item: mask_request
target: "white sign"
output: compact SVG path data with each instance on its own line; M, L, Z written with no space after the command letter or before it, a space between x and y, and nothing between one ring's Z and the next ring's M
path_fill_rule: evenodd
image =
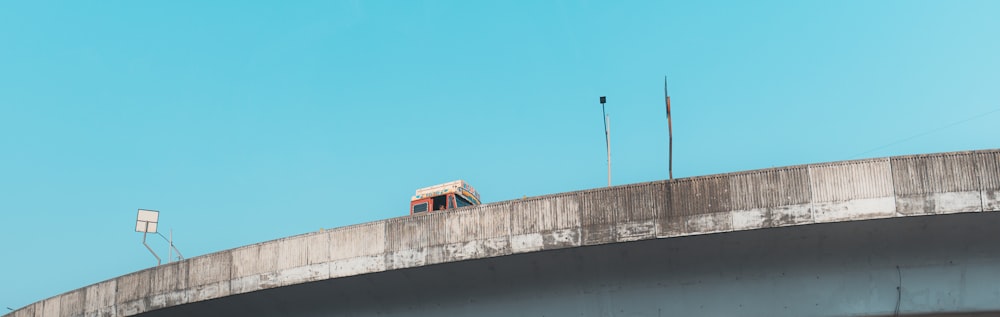
M136 232L157 233L158 213L160 212L153 210L149 210L139 209L138 212L136 226Z

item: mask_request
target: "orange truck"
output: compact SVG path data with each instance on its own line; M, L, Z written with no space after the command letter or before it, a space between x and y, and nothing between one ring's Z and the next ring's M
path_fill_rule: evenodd
M418 189L416 190L415 195L411 198L410 209L410 214L412 215L481 204L480 195L471 185L462 180L458 180L450 182Z

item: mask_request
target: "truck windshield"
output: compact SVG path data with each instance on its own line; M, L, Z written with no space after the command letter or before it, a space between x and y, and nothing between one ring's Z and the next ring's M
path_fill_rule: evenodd
M462 207L474 205L472 203L467 200L463 197L458 195L456 195L457 201L457 207Z
M426 202L424 203L418 204L413 206L413 213L425 212L429 209L427 208L428 206Z

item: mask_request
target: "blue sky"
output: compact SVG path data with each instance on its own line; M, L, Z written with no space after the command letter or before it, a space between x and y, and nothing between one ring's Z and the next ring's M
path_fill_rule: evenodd
M161 231L173 229L178 248L189 257L306 232L405 215L414 189L461 178L473 184L488 202L598 187L606 184L605 143L598 96L608 95L614 185L659 180L667 177L667 135L662 86L664 75L669 75L674 124L675 178L788 165L905 154L997 148L1000 135L1000 1L344 1L88 2L0 1L0 245L0 306L17 307L156 264L133 229L137 207L161 210ZM151 237L150 244L165 256L167 244Z

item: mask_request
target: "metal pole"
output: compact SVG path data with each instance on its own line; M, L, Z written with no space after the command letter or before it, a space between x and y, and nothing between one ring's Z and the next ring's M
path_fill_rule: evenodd
M602 102L602 113L604 116L604 120L606 136L607 159L608 171L608 187L611 187L611 158L610 151L609 122L609 118L605 110L605 104L606 103Z
M172 229L170 229L170 238L168 241L169 246L171 246L168 249L168 263L170 263L172 258L172 249L173 245L172 240Z
M673 178L672 173L672 131L671 110L670 99L667 88L667 78L665 75L664 82L664 89L666 104L666 113L668 121L669 147L669 151L668 164L669 177L672 181Z
M604 118L605 123L604 124L609 128L604 132L605 136L604 138L607 139L608 147L608 187L611 187L611 116L606 115Z
M180 251L176 247L173 243L172 240L172 228L170 234L171 236L169 240L160 233L158 231L157 234L166 240L169 244L173 251L177 253L178 255L178 260L183 260L184 258Z
M146 225L146 231L144 231L143 240L143 244L154 256L157 260L157 266L161 265L161 259L146 242L146 238L148 229L148 222Z
M183 260L184 258L180 251L176 248L172 241L172 228L171 230L171 238L170 245L173 249L178 255L178 260Z

